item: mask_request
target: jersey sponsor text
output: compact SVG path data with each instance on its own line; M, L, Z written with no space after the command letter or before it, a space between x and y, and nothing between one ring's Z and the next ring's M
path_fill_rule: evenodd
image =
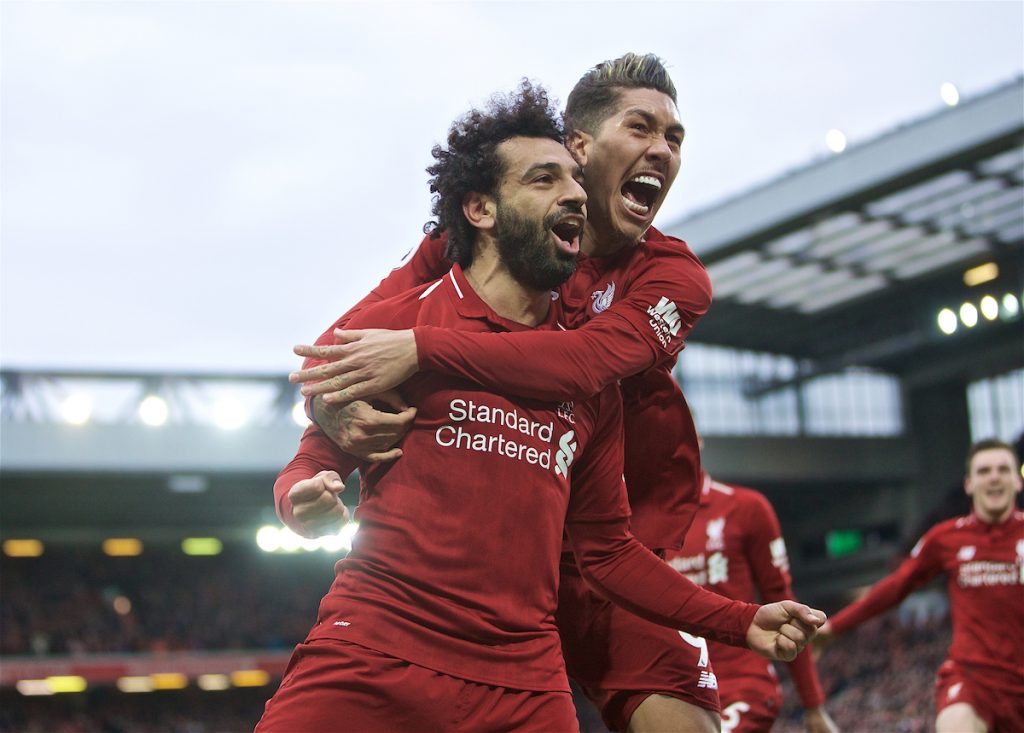
M681 320L676 306L674 302L663 296L657 304L647 308L647 314L651 317L649 322L662 346L667 349L671 345L673 337L679 334Z

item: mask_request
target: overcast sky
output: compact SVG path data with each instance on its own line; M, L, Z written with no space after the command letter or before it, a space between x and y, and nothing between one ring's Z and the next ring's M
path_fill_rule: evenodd
M430 209L424 168L453 118L525 76L542 82L562 101L585 68L629 50L655 52L665 59L679 90L681 114L687 129L682 171L659 217L663 224L828 154L823 139L828 128L841 128L853 144L940 109L939 86L951 80L969 97L1022 74L1024 19L1021 2L582 2L182 2L56 3L0 2L0 196L0 362L4 367L283 373L295 365L291 344L311 340L378 281L419 238Z

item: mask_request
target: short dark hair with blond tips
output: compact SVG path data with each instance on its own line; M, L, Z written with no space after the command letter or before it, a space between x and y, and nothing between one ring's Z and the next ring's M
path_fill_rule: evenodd
M601 62L585 73L569 95L564 116L567 134L577 130L593 134L604 120L609 116L617 105L622 89L650 89L667 94L675 104L677 100L676 89L661 59L653 54L627 53L617 59Z
M1015 470L1020 470L1020 459L1016 451L1013 446L1003 441L994 438L990 438L975 442L969 447L965 465L965 475L970 475L973 458L980 452L987 450L1000 449L1008 451L1014 459L1015 466Z

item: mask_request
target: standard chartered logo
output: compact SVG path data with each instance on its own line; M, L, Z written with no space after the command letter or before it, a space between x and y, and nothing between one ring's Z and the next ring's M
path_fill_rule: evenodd
M448 418L451 422L435 429L435 440L440 446L495 454L551 470L553 457L556 475L566 479L577 448L574 431L569 431L559 438L557 454L553 449L555 420L540 422L520 414L516 408L508 410L456 397L449 404Z
M556 466L555 473L567 479L569 468L574 460L574 456L577 446L575 439L575 432L570 430L561 437L559 441L559 450L556 456Z

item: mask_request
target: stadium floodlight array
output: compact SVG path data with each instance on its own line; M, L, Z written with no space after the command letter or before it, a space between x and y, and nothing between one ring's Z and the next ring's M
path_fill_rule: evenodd
M258 530L256 537L257 544L262 551L270 553L293 553L302 551L309 552L322 551L332 553L351 551L353 539L358 529L358 522L347 522L337 533L318 538L304 538L298 535L288 528L270 525L265 525Z
M81 426L92 423L115 424L137 424L146 429L159 429L169 424L186 425L213 425L229 431L287 421L301 427L309 424L298 388L281 375L177 374L56 371L29 371L0 369L0 407L4 421L50 422Z
M1004 293L1000 299L992 294L987 294L980 299L977 304L969 301L963 302L958 308L948 307L943 308L936 314L936 322L939 329L943 334L949 336L955 333L961 325L967 329L971 329L986 321L990 322L1001 321L1010 321L1018 319L1021 314L1021 302L1014 293Z
M195 677L196 686L205 691L220 691L232 688L257 687L268 685L274 677L265 669L239 669L226 673L203 673ZM187 688L190 683L189 675L181 672L160 672L151 674L118 676L113 682L117 689L125 693L146 693L162 690L178 690ZM80 675L52 675L37 679L18 679L14 688L23 696L49 696L65 693L82 693L90 687L90 680ZM97 678L94 682L101 684L108 684Z

